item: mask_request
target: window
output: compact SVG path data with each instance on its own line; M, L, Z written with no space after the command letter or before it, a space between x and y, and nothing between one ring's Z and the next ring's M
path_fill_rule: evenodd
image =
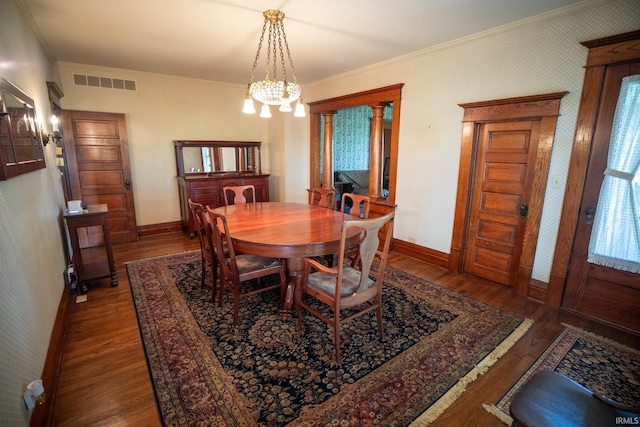
M640 273L640 75L624 77L615 113L605 175L599 197L589 248L588 262L635 273Z

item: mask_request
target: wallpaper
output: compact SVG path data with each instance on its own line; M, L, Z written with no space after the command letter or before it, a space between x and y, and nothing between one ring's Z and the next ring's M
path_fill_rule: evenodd
M369 169L369 158L370 134L372 111L369 106L359 106L340 110L333 117L333 161L334 171L341 170L365 170ZM383 120L391 121L393 108L393 103L384 108ZM324 140L324 119L321 115L321 145Z

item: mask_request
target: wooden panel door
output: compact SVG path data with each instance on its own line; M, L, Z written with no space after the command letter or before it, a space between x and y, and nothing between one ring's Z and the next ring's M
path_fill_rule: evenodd
M66 159L68 167L71 199L80 200L87 204L107 204L109 229L112 243L123 243L137 240L137 234L134 201L132 187L125 116L121 114L78 111L63 111L62 118ZM98 229L89 229L85 244L91 246L102 244L102 231Z
M483 124L480 128L478 150L471 205L468 239L465 251L464 268L466 272L510 286L516 285L528 210L529 199L540 129L540 121L519 121Z
M584 189L569 267L564 296L562 302L563 307L613 324L640 331L640 275L594 264L587 262L588 249L592 228L592 219L596 209L607 163L614 114L623 77L630 75L640 74L640 61L608 67L602 89Z

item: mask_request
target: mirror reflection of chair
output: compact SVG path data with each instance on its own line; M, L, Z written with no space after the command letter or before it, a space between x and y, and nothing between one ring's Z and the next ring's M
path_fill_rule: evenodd
M327 208L332 210L336 210L337 203L337 199L338 191L332 188L313 188L309 190L309 204Z
M207 270L210 270L212 281L212 301L215 302L216 289L217 283L217 262L211 237L211 232L205 217L206 213L202 204L194 202L189 197L188 202L191 216L196 227L195 232L199 240L201 252L202 269L201 276L201 289L205 285Z
M344 221L343 225L337 267L328 267L311 258L305 258L305 267L301 281L295 290L295 301L298 319L298 329L302 329L302 312L303 308L334 328L335 361L340 364L340 325L375 309L380 339L384 337L382 319L382 289L384 274L392 234L394 211L384 216L370 219ZM345 264L344 260L347 247L347 238L354 227L362 230L363 236L358 246L358 269ZM323 309L305 301L305 295L314 298L327 306ZM374 281L368 276L375 257L379 261ZM387 224L383 248L379 250L379 232ZM346 318L342 318L342 310L349 308L354 309Z
M283 302L287 285L285 273L286 266L280 259L270 258L248 254L236 254L225 216L217 213L207 206L207 211L211 228L212 239L220 270L220 284L218 305L222 306L223 293L225 288L229 288L233 294L234 305L233 312L233 325L237 325L240 299L252 295L274 289L280 289L280 302ZM279 281L275 283L264 281L255 282L242 288L243 283L279 273ZM229 255L225 257L223 249L225 245Z
M241 185L239 186L223 186L223 192L225 201L225 205L236 204L249 203L256 203L256 196L255 189L254 185ZM248 190L251 199L247 199L247 198L244 192ZM233 198L229 198L231 193L233 193Z
M509 410L514 420L513 426L577 426L601 427L614 425L614 420L637 420L640 415L640 405L632 406L621 404L591 391L559 372L548 370L536 372L512 397Z

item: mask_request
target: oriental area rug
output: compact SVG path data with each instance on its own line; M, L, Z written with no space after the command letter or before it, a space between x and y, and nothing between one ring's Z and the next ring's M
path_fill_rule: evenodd
M513 421L509 414L509 405L514 394L536 372L542 370L552 370L561 373L594 392L602 394L618 402L630 405L637 405L640 400L640 351L625 346L612 340L602 337L569 325L565 325L563 329L549 346L535 362L495 405L484 405L486 410L500 418L505 424L510 425Z
M279 291L268 292L241 299L238 326L232 326L232 301L230 292L225 293L222 308L211 303L211 287L200 287L201 262L199 250L165 257L130 262L126 265L152 380L164 424L168 426L265 426L376 425L387 426L426 425L445 410L464 390L466 385L484 373L530 327L530 322L387 266L383 291L384 340L378 337L374 311L344 325L341 333L342 364L335 364L332 329L305 311L302 329L298 332L296 314L284 319L279 312Z

